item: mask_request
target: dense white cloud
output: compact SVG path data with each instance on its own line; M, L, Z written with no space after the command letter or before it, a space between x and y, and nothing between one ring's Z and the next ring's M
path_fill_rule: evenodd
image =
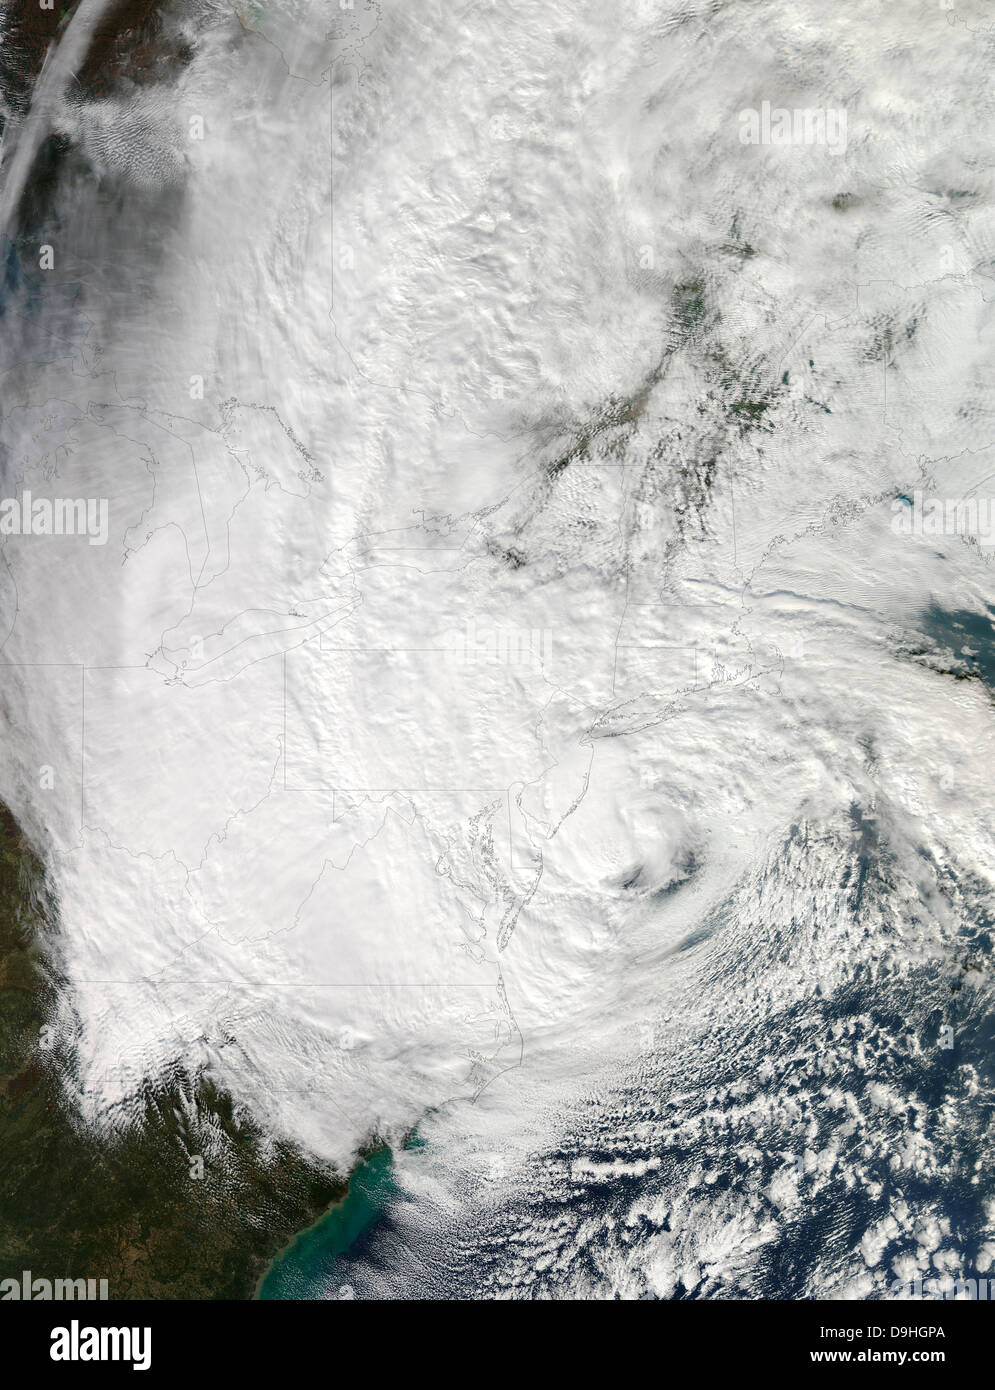
M701 12L649 5L361 5L321 6L202 16L170 102L63 110L63 127L118 194L101 200L84 179L62 185L56 278L80 284L65 356L6 375L7 488L109 499L111 542L15 536L4 541L8 754L0 791L43 846L59 900L88 1117L114 1123L137 1070L203 1066L269 1123L344 1164L373 1130L397 1138L418 1121L429 1146L398 1160L406 1191L384 1249L417 1248L436 1287L501 1294L871 1290L930 1261L927 1231L969 1248L982 1229L954 1178L989 1123L979 1034L988 1006L985 924L991 909L991 702L977 671L989 661L989 555L968 537L902 535L891 506L918 488L959 498L994 472L988 432L990 165L977 140L990 39L932 6L842 16L808 4ZM787 108L847 108L847 147L743 145L738 114L767 100ZM357 1266L356 1286L381 1292L396 1285ZM962 1051L937 1046L949 1024Z

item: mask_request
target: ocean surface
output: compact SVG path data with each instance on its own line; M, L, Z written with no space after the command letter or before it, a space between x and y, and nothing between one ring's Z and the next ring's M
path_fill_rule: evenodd
M348 1195L313 1226L299 1235L273 1262L261 1281L257 1297L261 1300L275 1300L347 1298L352 1295L352 1287L338 1278L337 1271L342 1258L353 1253L380 1217L393 1191L393 1154L387 1146L371 1154L358 1165L350 1178Z

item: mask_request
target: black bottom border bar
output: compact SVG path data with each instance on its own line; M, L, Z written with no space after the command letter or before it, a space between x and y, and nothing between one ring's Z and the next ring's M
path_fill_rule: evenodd
M148 1359L146 1374L251 1373L252 1377L311 1375L304 1367L315 1359L333 1369L347 1337L361 1337L352 1346L353 1355L368 1356L382 1373L385 1351L410 1373L429 1335L470 1371L467 1339L500 1327L530 1339L513 1345L530 1358L543 1352L552 1365L590 1355L592 1334L613 1334L627 1328L640 1337L654 1336L660 1374L691 1357L697 1371L818 1371L845 1376L858 1368L892 1367L916 1374L948 1367L973 1367L983 1360L990 1344L992 1317L982 1301L847 1302L645 1301L639 1310L597 1312L589 1303L575 1337L570 1336L570 1308L528 1314L494 1307L489 1313L456 1310L454 1303L385 1303L355 1299L300 1303L156 1302L0 1302L0 1322L5 1358L13 1357L20 1374L64 1372L69 1379L84 1372L133 1374Z

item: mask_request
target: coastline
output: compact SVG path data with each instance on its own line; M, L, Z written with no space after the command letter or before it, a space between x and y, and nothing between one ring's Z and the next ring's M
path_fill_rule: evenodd
M8 809L0 803L0 1128L4 1135L4 1181L0 1186L0 1280L30 1270L40 1277L107 1278L111 1299L249 1299L280 1251L348 1196L349 1184L321 1160L283 1139L274 1145L237 1101L206 1078L176 1071L165 1082L145 1085L127 1122L108 1134L82 1124L72 1098L75 1076L72 1028L58 1027L56 1004L72 987L57 971L58 919L41 864ZM203 1154L201 1180L192 1180L191 1159Z
M379 1218L393 1189L393 1152L387 1143L379 1142L363 1150L349 1176L346 1193L334 1202L309 1226L297 1232L270 1261L258 1281L252 1298L256 1301L286 1301L297 1297L309 1299L309 1293L283 1294L281 1290L293 1287L295 1280L307 1287L310 1280L312 1287L328 1275L337 1260L348 1252Z

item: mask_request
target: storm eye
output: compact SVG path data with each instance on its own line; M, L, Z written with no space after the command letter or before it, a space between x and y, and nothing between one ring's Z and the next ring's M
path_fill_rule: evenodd
M618 875L615 885L620 892L650 895L654 898L665 898L676 892L690 882L700 870L701 862L693 851L689 850L672 863L670 876L664 875L664 882L660 881L659 869L644 863L635 864Z

